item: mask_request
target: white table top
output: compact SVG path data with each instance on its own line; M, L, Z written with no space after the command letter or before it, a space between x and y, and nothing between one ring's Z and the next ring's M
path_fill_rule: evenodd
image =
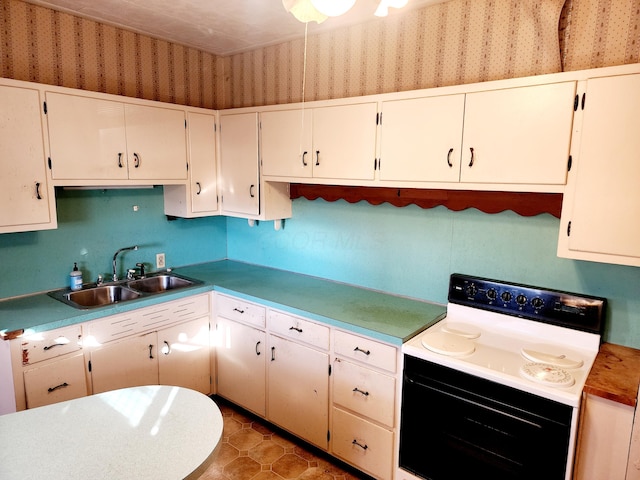
M123 389L0 416L0 479L43 478L50 480L91 479L168 479L198 478L208 466L222 437L223 423L222 416L216 404L204 394L184 388L156 385Z

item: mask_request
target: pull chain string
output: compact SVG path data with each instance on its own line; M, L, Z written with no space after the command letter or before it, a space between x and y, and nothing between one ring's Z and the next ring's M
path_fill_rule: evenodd
M308 22L305 22L304 48L303 55L303 67L302 90L302 98L301 119L301 123L299 143L299 156L303 155L304 128L305 104L306 75L307 57L307 51L308 29Z

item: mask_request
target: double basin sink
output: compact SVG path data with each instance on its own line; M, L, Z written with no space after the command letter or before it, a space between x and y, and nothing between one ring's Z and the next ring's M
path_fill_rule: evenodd
M51 297L76 308L81 309L95 308L136 299L202 284L203 282L169 273L161 273L135 279L101 285L90 285L80 290L74 291L67 289L52 291L47 294Z

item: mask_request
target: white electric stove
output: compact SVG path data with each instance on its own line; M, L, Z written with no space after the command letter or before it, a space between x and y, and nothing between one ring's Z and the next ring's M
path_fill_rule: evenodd
M582 390L599 349L606 305L606 299L464 275L453 274L450 282L446 317L404 344L405 364L401 437L401 468L404 459L407 470L421 477L432 479L466 478L469 473L484 472L492 478L547 478L570 479ZM433 431L433 460L429 461L429 452L407 446L417 424ZM420 405L430 405L441 408L440 415L450 418L447 422L421 419ZM544 444L552 446L557 458L546 466L536 460L536 456L547 454ZM438 466L439 458L457 458L459 474Z

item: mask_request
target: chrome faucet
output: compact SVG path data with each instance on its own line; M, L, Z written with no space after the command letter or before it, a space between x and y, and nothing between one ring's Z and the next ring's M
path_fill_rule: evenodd
M138 250L138 246L136 244L135 246L125 247L118 250L116 252L113 257L112 265L113 269L113 274L112 278L113 282L118 280L116 266L116 259L118 254L124 251L134 250Z

